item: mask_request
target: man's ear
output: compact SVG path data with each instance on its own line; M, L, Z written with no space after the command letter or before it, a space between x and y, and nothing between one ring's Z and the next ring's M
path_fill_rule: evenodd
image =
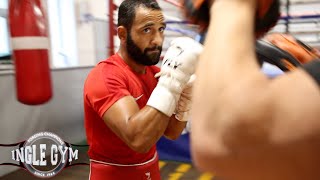
M127 36L127 29L123 26L119 26L117 29L118 36L120 40L121 44L122 43L126 42Z

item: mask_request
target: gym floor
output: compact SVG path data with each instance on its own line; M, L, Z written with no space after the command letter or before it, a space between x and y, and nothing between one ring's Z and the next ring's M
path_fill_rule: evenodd
M191 163L178 162L174 161L166 161L160 160L159 165L161 176L163 180L218 180L212 174L199 172ZM49 179L56 180L88 180L89 172L89 165L78 165L76 166L69 167L63 170L57 175ZM0 180L22 180L20 179L29 180L38 180L41 178L36 177L27 171L23 169L19 169L0 178ZM74 161L76 163L89 163L89 159L87 155L87 147L78 147L79 153L78 160ZM80 143L86 144L86 141Z
M213 175L206 173L201 173L197 170L196 170L192 164L186 163L177 162L169 161L160 161L159 164L162 179L165 180L216 180ZM67 168L51 179L54 180L87 180L89 173L89 165L82 165L80 166L75 166ZM27 180L40 180L25 170L21 169L0 178L2 180L18 180L22 179Z

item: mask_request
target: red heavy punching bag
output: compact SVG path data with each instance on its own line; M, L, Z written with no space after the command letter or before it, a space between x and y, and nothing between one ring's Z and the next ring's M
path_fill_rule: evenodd
M32 105L42 104L51 99L52 95L51 78L48 57L49 41L48 36L47 21L41 5L41 0L10 0L9 9L9 22L13 54L15 68L16 86L17 99L22 103Z

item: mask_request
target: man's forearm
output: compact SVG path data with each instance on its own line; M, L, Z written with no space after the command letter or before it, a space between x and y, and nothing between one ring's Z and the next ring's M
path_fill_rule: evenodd
M229 80L225 78L233 75L237 73L243 73L247 68L251 68L252 64L257 64L253 59L255 58L254 45L254 15L255 11L253 7L254 3L251 4L239 1L217 1L211 9L211 19L208 34L208 39L206 39L205 49L205 54L208 54L208 58L202 58L200 62L203 61L213 62L212 66L205 66L212 72L218 73L224 77L213 77L217 79ZM199 67L203 69L204 67Z
M233 89L238 90L244 87L248 83L245 81L251 81L258 73L261 76L255 57L254 48L254 30L253 26L254 22L254 10L253 5L247 4L240 1L217 1L213 6L211 10L211 21L205 45L204 51L200 58L196 74L198 78L196 82L193 107L193 119L198 118L197 123L207 120L219 118L223 118L219 116L220 111L228 110L222 107L227 104L225 103L236 96L242 97L239 90L237 95L232 93ZM220 113L225 116L225 111ZM203 126L209 126L204 124Z
M168 125L169 121L170 118L161 112L156 109L152 107L146 106L128 120L128 137L131 137L128 140L133 147L133 149L138 151L141 152L147 152L160 138L164 133Z
M117 101L115 104L104 113L103 118L105 122L113 132L117 134L129 147L135 151L143 153L148 151L159 139L163 134L167 127L170 119L168 116L154 108L149 106L146 106L140 110L132 96L126 96Z
M170 119L167 127L164 133L165 137L167 137L169 139L174 140L178 138L179 137L186 126L186 124L187 122L177 120L175 117L175 115L172 115Z
M211 167L204 163L206 157L200 154L210 154L215 160L210 166L225 164L224 157L229 157L230 149L226 148L226 143L236 146L236 134L239 134L238 127L242 128L241 124L238 124L235 118L244 119L251 111L247 111L249 107L248 104L251 97L255 97L247 89L252 90L252 88L246 88L258 77L262 77L255 57L254 44L254 25L255 3L248 4L248 2L236 1L217 1L211 9L211 21L206 40L204 52L199 61L199 65L197 69L197 80L195 86L195 90L192 117L192 119L196 119L197 123L192 123L192 138L199 142L193 144L194 156L196 160L202 168L206 170ZM203 148L205 143L207 148ZM237 131L233 131L235 127Z

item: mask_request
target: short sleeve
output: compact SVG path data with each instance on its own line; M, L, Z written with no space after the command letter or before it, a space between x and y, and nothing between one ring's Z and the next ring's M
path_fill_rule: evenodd
M90 72L86 81L84 89L85 89L85 97L88 102L93 109L98 113L101 118L105 112L116 102L123 97L130 95L126 83L126 79L125 75L121 74L120 70L117 70L117 68L110 68L109 70L104 67L98 68Z

